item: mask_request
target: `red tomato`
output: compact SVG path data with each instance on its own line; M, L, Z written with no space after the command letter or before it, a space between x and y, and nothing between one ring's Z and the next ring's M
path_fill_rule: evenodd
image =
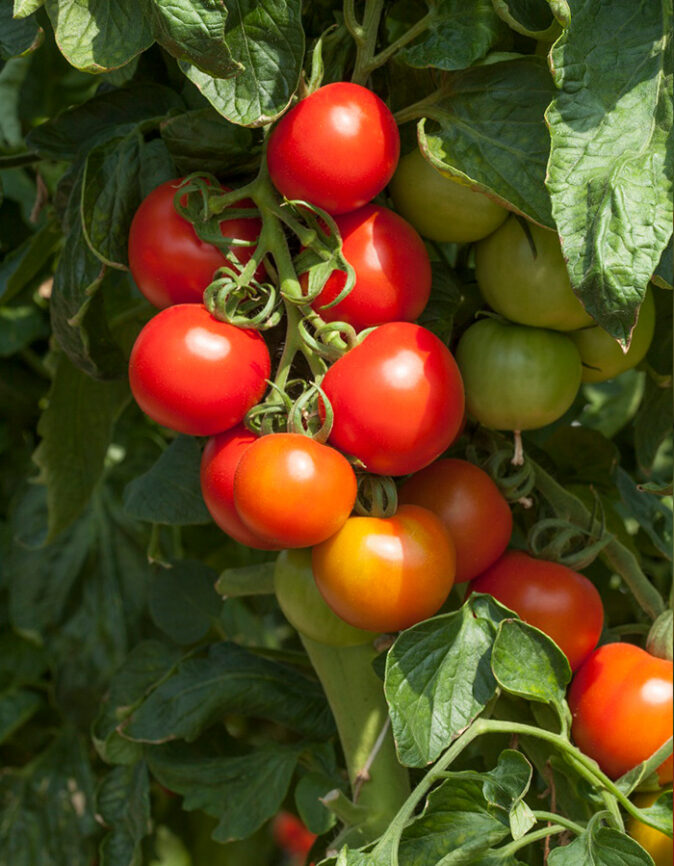
M426 509L411 505L403 505L392 518L351 517L337 533L312 549L312 566L317 586L330 608L348 623L358 628L382 632L392 632L409 627L435 614L445 601L454 583L455 555L452 540L439 518Z
M458 459L443 459L436 462L417 473L404 483L399 492L399 502L426 507L440 518L452 537L456 550L456 583L473 579L496 561L506 549L512 532L512 514L508 504L488 474L470 462Z
M233 492L234 476L241 458L258 437L242 425L237 426L208 440L203 453L201 464L201 490L206 505L214 521L222 530L239 543L258 549L273 549L273 546L260 539L242 522L234 505Z
M673 662L652 656L641 648L625 643L613 643L598 648L586 661L574 678L569 691L568 700L573 716L572 734L578 747L596 761L607 775L616 779L649 757L672 736L673 717ZM672 782L672 755L660 767L658 772L662 785Z
M464 411L464 395L461 377L455 361L447 347L431 332L415 324L397 322L382 325L330 367L321 385L334 410L334 422L330 438L332 444L362 461L369 472L391 475L402 475L417 471L430 463L442 453L454 439L461 425Z
M194 435L211 435L229 429L239 423L250 408L258 402L264 394L271 367L270 356L263 338L257 331L238 328L213 318L202 304L183 304L167 308L152 318L141 331L132 350L129 365L129 378L132 392L141 409L158 423L176 431Z
M160 185L143 200L134 217L130 228L128 252L129 266L133 277L142 294L156 307L162 308L181 303L201 303L204 291L211 282L215 271L226 264L227 260L217 247L202 241L196 233L192 224L177 213L174 207L174 195L182 179L176 179ZM257 240L261 229L260 219L224 219L219 225L224 236L247 241ZM251 258L254 247L235 247L235 257L243 266ZM254 207L250 199L237 203L238 207Z
M308 547L325 540L342 526L353 509L357 491L356 475L345 457L338 452L301 434L281 433L262 437L250 446L240 460L234 479L234 502L240 518L251 531L271 545L288 548Z
M277 845L289 854L300 855L307 854L316 840L317 836L309 831L300 819L291 813L281 810L274 819L272 826L273 837Z
M344 256L354 268L357 282L348 295L336 305L327 309L321 307L337 298L346 283L346 275L339 270L332 273L320 295L311 305L327 321L345 321L358 330L394 321L414 321L427 305L431 287L431 264L423 242L411 225L389 209L376 205L366 205L356 211L337 217L336 222L342 238ZM308 285L308 275L299 278L304 290Z
M281 118L269 137L267 159L271 180L282 195L290 199L300 199L318 206L332 214L346 213L366 204L384 188L394 173L398 161L400 148L399 132L392 114L379 97L365 87L347 82L338 82L322 87L298 103Z
M518 551L509 551L472 583L472 591L490 594L519 615L521 619L541 630L554 640L566 655L572 670L576 670L584 661L596 646L602 630L604 615L602 602L596 587L584 576L560 564L537 559Z

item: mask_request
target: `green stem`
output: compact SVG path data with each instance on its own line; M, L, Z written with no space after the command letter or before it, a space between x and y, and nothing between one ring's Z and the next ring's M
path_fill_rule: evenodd
M381 682L373 671L371 663L377 652L370 644L352 647L334 647L320 644L302 635L302 641L325 692L335 719L347 766L350 783L359 807L366 809L368 817L351 835L345 834L341 842L355 839L360 846L376 838L386 829L409 795L409 782L407 770L398 762L390 728L383 733L388 723L388 711Z
M555 823L573 832L577 835L581 834L586 830L583 826L569 819L555 813L537 810L533 813L538 822L546 821L555 824Z
M427 30L432 25L433 17L431 13L427 13L401 36L373 57L369 65L369 72L383 65L395 54Z
M505 858L513 855L523 848L538 841L543 840L553 835L557 835L565 831L566 828L558 821L556 824L533 832L526 835L520 839L512 842L498 849L499 853Z
M0 156L0 170L30 165L42 161L42 157L35 152L23 152L25 153L12 154L5 156Z
M449 85L444 85L439 88L420 100L400 110L393 115L398 125L425 117L428 109L447 96L449 92Z
M352 77L353 83L365 84L371 72L376 66L373 62L380 23L385 0L365 0L365 11L362 25L355 24L353 31L347 24L355 40L357 49L355 66ZM352 0L347 0L345 7L349 6L349 22L354 23L355 17ZM345 12L345 21L347 20Z

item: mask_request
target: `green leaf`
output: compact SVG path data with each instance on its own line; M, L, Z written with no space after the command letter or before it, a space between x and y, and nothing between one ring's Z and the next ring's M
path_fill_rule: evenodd
M6 60L12 57L23 55L38 47L43 31L39 27L35 18L26 18L18 19L13 17L13 10L11 0L4 0L0 4L0 61ZM0 63L0 67L4 64Z
M464 300L461 283L455 273L443 262L432 262L432 280L431 295L428 303L417 322L433 332L445 343L449 343L453 332L456 314Z
M549 199L544 183L550 143L544 119L544 112L554 92L553 84L545 64L537 58L529 57L469 69L453 76L448 95L427 110L427 119L420 122L418 134L423 153L437 168L486 193L503 205L545 226L553 226Z
M141 866L142 860L140 846L142 839L149 834L151 826L150 796L149 779L146 766L142 761L132 766L115 767L104 778L97 794L97 810L109 831L102 841L100 848L101 866Z
M634 517L663 556L672 560L672 545L674 540L672 510L661 498L644 490L639 489L630 475L619 466L615 471L614 478L624 505L627 509L629 515Z
M5 257L0 265L0 301L6 303L16 295L37 275L56 249L61 239L62 235L60 228L56 222L49 222Z
M122 734L130 739L142 742L160 743L177 738L192 740L224 713L238 713L271 720L313 737L326 739L333 731L333 722L321 688L317 683L280 664L263 659L234 644L223 643L211 645L207 658L193 658L181 662L176 671L143 701L123 726Z
M549 4L544 0L493 0L494 8L499 17L518 33L533 38L550 42L560 34L560 28L554 17Z
M566 688L571 679L571 670L566 656L552 640L540 630L520 620L506 620L501 623L494 643L491 659L492 670L500 687L510 693L529 700L550 704L556 707L563 719L569 714L565 704Z
M24 18L30 15L44 5L44 0L14 0L13 5L13 12L14 18Z
M387 658L385 688L398 753L402 762L410 766L423 766L434 760L451 742L482 710L495 693L496 684L490 668L491 649L498 621L509 614L504 609L484 597L473 597L458 611L427 620L403 632L389 651Z
M124 509L133 518L159 524L178 525L189 525L211 523L211 518L201 496L200 473L201 450L195 437L181 435L176 438L147 472L133 479L127 486L124 493Z
M544 443L545 452L552 458L559 473L558 477L564 484L577 483L589 483L605 488L609 477L620 460L620 452L616 445L598 430L585 427L564 426L557 429Z
M33 304L29 306L5 307L0 308L0 357L7 357L27 347L36 340L46 338L49 334L49 328L43 312Z
M599 3L588 0L572 0L570 25L551 52L553 72L558 91L547 113L551 138L551 151L547 183L552 200L552 209L575 292L598 324L627 346L645 290L672 233L673 205L672 160L667 146L672 122L672 90L671 47L666 46L672 29L672 3L634 3L629 0Z
M274 573L275 561L236 568L225 569L218 578L216 585L216 591L225 598L230 598L253 595L268 595L274 593Z
M429 0L429 11L430 21L428 29L410 45L401 51L398 56L410 66L418 68L433 67L447 71L464 69L484 57L506 30L495 12L491 0L477 0L468 4L459 0Z
M48 398L48 404L41 417L37 427L41 440L32 458L41 470L40 481L46 485L49 518L48 541L53 540L82 513L103 473L105 459L111 440L114 422L130 399L127 381L103 382L91 378L71 364L65 356L60 356Z
M191 62L199 69L216 78L228 78L238 74L243 68L242 64L234 60L225 41L225 25L228 15L224 0L172 0L171 4L160 0L149 0L147 7L155 39L175 58Z
M671 835L672 831L672 819L673 799L672 790L660 794L655 802L649 807L643 809L647 823L667 835Z
M508 818L511 834L515 840L525 835L537 821L524 799L529 789L533 775L533 768L527 759L520 752L508 749L500 754L496 768L488 773L483 788L483 794L488 804L495 810L501 810Z
M302 776L295 789L294 797L299 816L307 828L313 833L320 835L328 832L335 824L337 819L334 813L328 810L321 800L327 793L337 788L342 789L344 785L343 781L319 772L311 772Z
M225 38L234 60L245 67L235 78L225 80L213 78L192 64L181 62L182 70L221 115L235 123L245 126L262 126L276 119L287 107L298 85L304 57L304 35L301 23L301 0L243 0L230 9L225 28Z
M48 667L48 657L42 648L6 628L0 635L0 689L6 689L21 685L34 685L39 684Z
M197 561L180 561L168 568L156 567L150 590L149 603L150 615L157 626L178 644L192 644L206 636L220 612L222 602L214 588L216 573L211 569Z
M260 161L261 147L250 129L230 123L211 108L207 108L183 113L166 119L161 125L161 134L180 175L197 171L230 177L254 171Z
M645 473L650 474L659 448L666 438L671 435L672 425L672 400L671 387L662 387L647 376L645 387L645 395L636 415L634 429L634 443L638 464Z
M669 242L663 252L658 265L653 275L653 282L661 288L672 290L674 281L674 240L671 236Z
M40 695L26 689L10 689L0 693L0 745L6 741L31 718L43 705L43 701Z
M135 0L61 0L46 0L46 9L51 21L59 48L68 61L77 68L92 73L100 73L123 66L151 45L153 41L150 26L144 14L143 5Z
M601 866L653 866L653 860L636 841L615 829L601 826L596 815L591 821L586 831L567 846L556 848L551 852L548 861L550 866Z
M583 384L581 393L587 402L580 416L581 425L598 431L608 438L612 438L635 417L643 398L646 378L644 372L633 369L605 382L593 384Z
M615 783L619 790L628 795L646 782L650 787L660 784L657 774L657 770L663 762L670 758L672 754L673 739L671 736L661 747L646 760L634 767L618 779Z
M152 772L164 786L184 796L183 807L188 811L199 809L220 820L212 836L216 841L225 842L248 837L278 811L286 795L299 755L303 750L303 745L264 745L247 755L232 757L220 757L204 756L192 748L177 744L148 750L148 761Z

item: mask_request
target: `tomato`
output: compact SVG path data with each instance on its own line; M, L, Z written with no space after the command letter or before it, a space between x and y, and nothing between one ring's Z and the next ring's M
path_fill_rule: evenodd
M312 567L312 556L310 550L285 550L280 553L276 561L274 573L274 583L276 595L280 606L286 618L299 633L319 643L335 646L353 646L371 642L374 636L373 632L355 628L336 615L328 606L319 592L315 582Z
M399 158L399 132L392 114L380 98L367 88L348 82L337 82L320 88L297 104L281 118L269 137L267 155L269 174L274 185L285 198L304 200L320 207L332 214L339 214L354 210L366 204L384 188L393 174Z
M336 221L342 238L344 256L354 268L357 282L348 295L336 305L327 309L321 307L337 298L346 283L346 275L340 271L333 271L321 293L311 306L327 321L345 321L358 330L393 321L413 321L421 314L429 299L432 278L430 261L422 240L413 228L393 211L377 205L367 205L355 211L338 217ZM309 283L306 273L299 279L305 291Z
M558 563L536 559L520 551L508 551L470 585L473 592L488 593L519 615L521 619L541 630L554 640L566 655L572 670L576 670L584 661L596 646L603 628L604 614L601 598L595 586L584 576Z
M164 308L174 304L201 303L204 291L213 279L214 271L228 263L227 259L218 248L200 239L191 223L178 214L174 207L174 195L182 179L178 178L161 184L143 200L134 217L130 229L128 251L129 265L133 278L143 295L156 307ZM240 219L224 219L219 225L224 236L247 241L257 240L261 229L261 220L253 218ZM244 266L250 258L254 248L246 246L235 247L234 257ZM240 207L254 207L253 203L247 200L237 203Z
M401 475L417 471L430 463L443 452L454 439L462 422L464 406L463 386L457 365L447 347L430 331L412 323L389 323L379 327L329 368L321 385L333 408L334 420L330 440L335 446L359 459L371 473Z
M291 813L282 810L275 817L272 824L273 837L277 845L286 852L293 855L305 855L309 852L317 837L309 831L300 819Z
M637 323L633 331L629 352L624 353L618 343L606 332L598 326L586 328L570 334L578 349L583 364L582 375L583 382L601 382L614 377L636 366L645 356L652 342L655 326L655 306L652 291L648 288L640 309Z
M248 410L260 400L266 389L271 366L269 353L263 338L257 331L241 329L217 320L200 304L183 304L170 307L158 313L142 329L132 349L129 365L130 387L140 408L156 422L173 430L194 435L210 435L230 429L241 421Z
M629 816L627 823L627 831L652 857L656 866L674 866L674 852L672 839L665 834ZM635 804L641 808L649 808L659 796L659 792L645 794L635 795L634 800Z
M204 501L214 521L222 530L239 543L258 549L273 549L273 547L257 536L242 522L235 508L233 494L234 475L242 456L258 437L242 425L237 426L208 440L203 453L201 464L201 489Z
M234 500L237 511L245 525L268 543L280 547L306 547L321 542L339 530L351 513L356 499L357 485L354 472L345 457L338 452L301 434L280 433L262 437L248 448L240 460L234 479Z
M476 276L482 295L494 310L514 322L522 324L568 332L594 323L573 292L557 234L528 222L525 227L522 218L511 216L497 231L477 244L475 250Z
M437 461L414 475L399 490L399 503L417 505L427 508L439 517L452 537L456 550L456 582L465 582L475 577L497 560L507 547L512 531L512 514L508 504L488 474L470 462L458 459L445 459Z
M580 358L572 341L566 336L556 332L485 318L470 326L460 340L457 350L457 359L465 384L467 413L487 427L505 430L525 430L538 428L555 421L572 405L580 384L581 374Z
M439 171L416 150L402 157L390 185L390 191L396 210L416 228L423 236L435 241L464 243L477 240L491 234L507 217L509 212L482 193Z
M355 627L373 631L392 632L406 628L435 614L445 601L454 583L455 567L455 553L452 539L439 518L426 509L412 505L402 505L392 518L351 517L337 533L312 550L312 563L316 584L327 603L337 615Z
M578 747L596 761L607 775L615 780L649 757L663 745L672 734L673 718L673 662L652 656L641 648L625 643L613 643L601 647L591 654L574 678L568 694L568 700L573 716L572 734ZM658 774L663 785L672 781L672 755L659 767Z

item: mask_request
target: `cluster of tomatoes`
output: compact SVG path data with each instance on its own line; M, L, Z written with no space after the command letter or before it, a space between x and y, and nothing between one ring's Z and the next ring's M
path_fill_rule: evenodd
M607 379L637 363L645 353L653 333L653 300L647 295L628 354L594 324L572 292L557 236L511 214L485 196L436 171L417 150L399 159L399 134L391 112L375 94L359 85L340 83L323 87L295 105L270 132L266 159L270 180L283 197L322 209L338 226L344 257L355 271L355 286L342 298L347 275L333 270L312 305L323 321L337 321L365 334L328 368L320 383L323 417L330 406L332 424L326 442L293 431L260 436L243 425L247 413L264 398L273 363L261 332L219 321L202 304L202 292L228 260L220 250L202 241L172 204L179 182L161 185L141 204L132 225L128 259L139 289L161 310L142 330L131 353L130 382L136 401L151 418L172 430L209 438L203 453L201 476L203 497L216 523L235 540L258 549L281 550L275 587L283 610L302 633L326 643L353 644L410 626L438 612L455 582L471 581L470 591L489 593L558 642L576 673L570 692L576 742L615 778L651 754L668 739L672 723L672 664L629 644L598 646L604 619L600 596L590 580L566 567L507 549L512 531L512 511L491 478L471 462L441 457L460 432L465 412L490 428L519 431L539 427L559 418L572 404L580 382ZM456 359L436 335L415 323L428 301L431 284L430 260L420 234L433 241L475 244L476 279L494 313L469 326L459 342ZM364 481L402 475L393 512L353 514ZM254 217L221 221L222 235L254 243L262 224ZM372 201L388 184L397 213ZM234 245L231 254L244 266L251 247ZM672 758L660 770L662 783L672 780ZM633 726L640 736L623 736Z

